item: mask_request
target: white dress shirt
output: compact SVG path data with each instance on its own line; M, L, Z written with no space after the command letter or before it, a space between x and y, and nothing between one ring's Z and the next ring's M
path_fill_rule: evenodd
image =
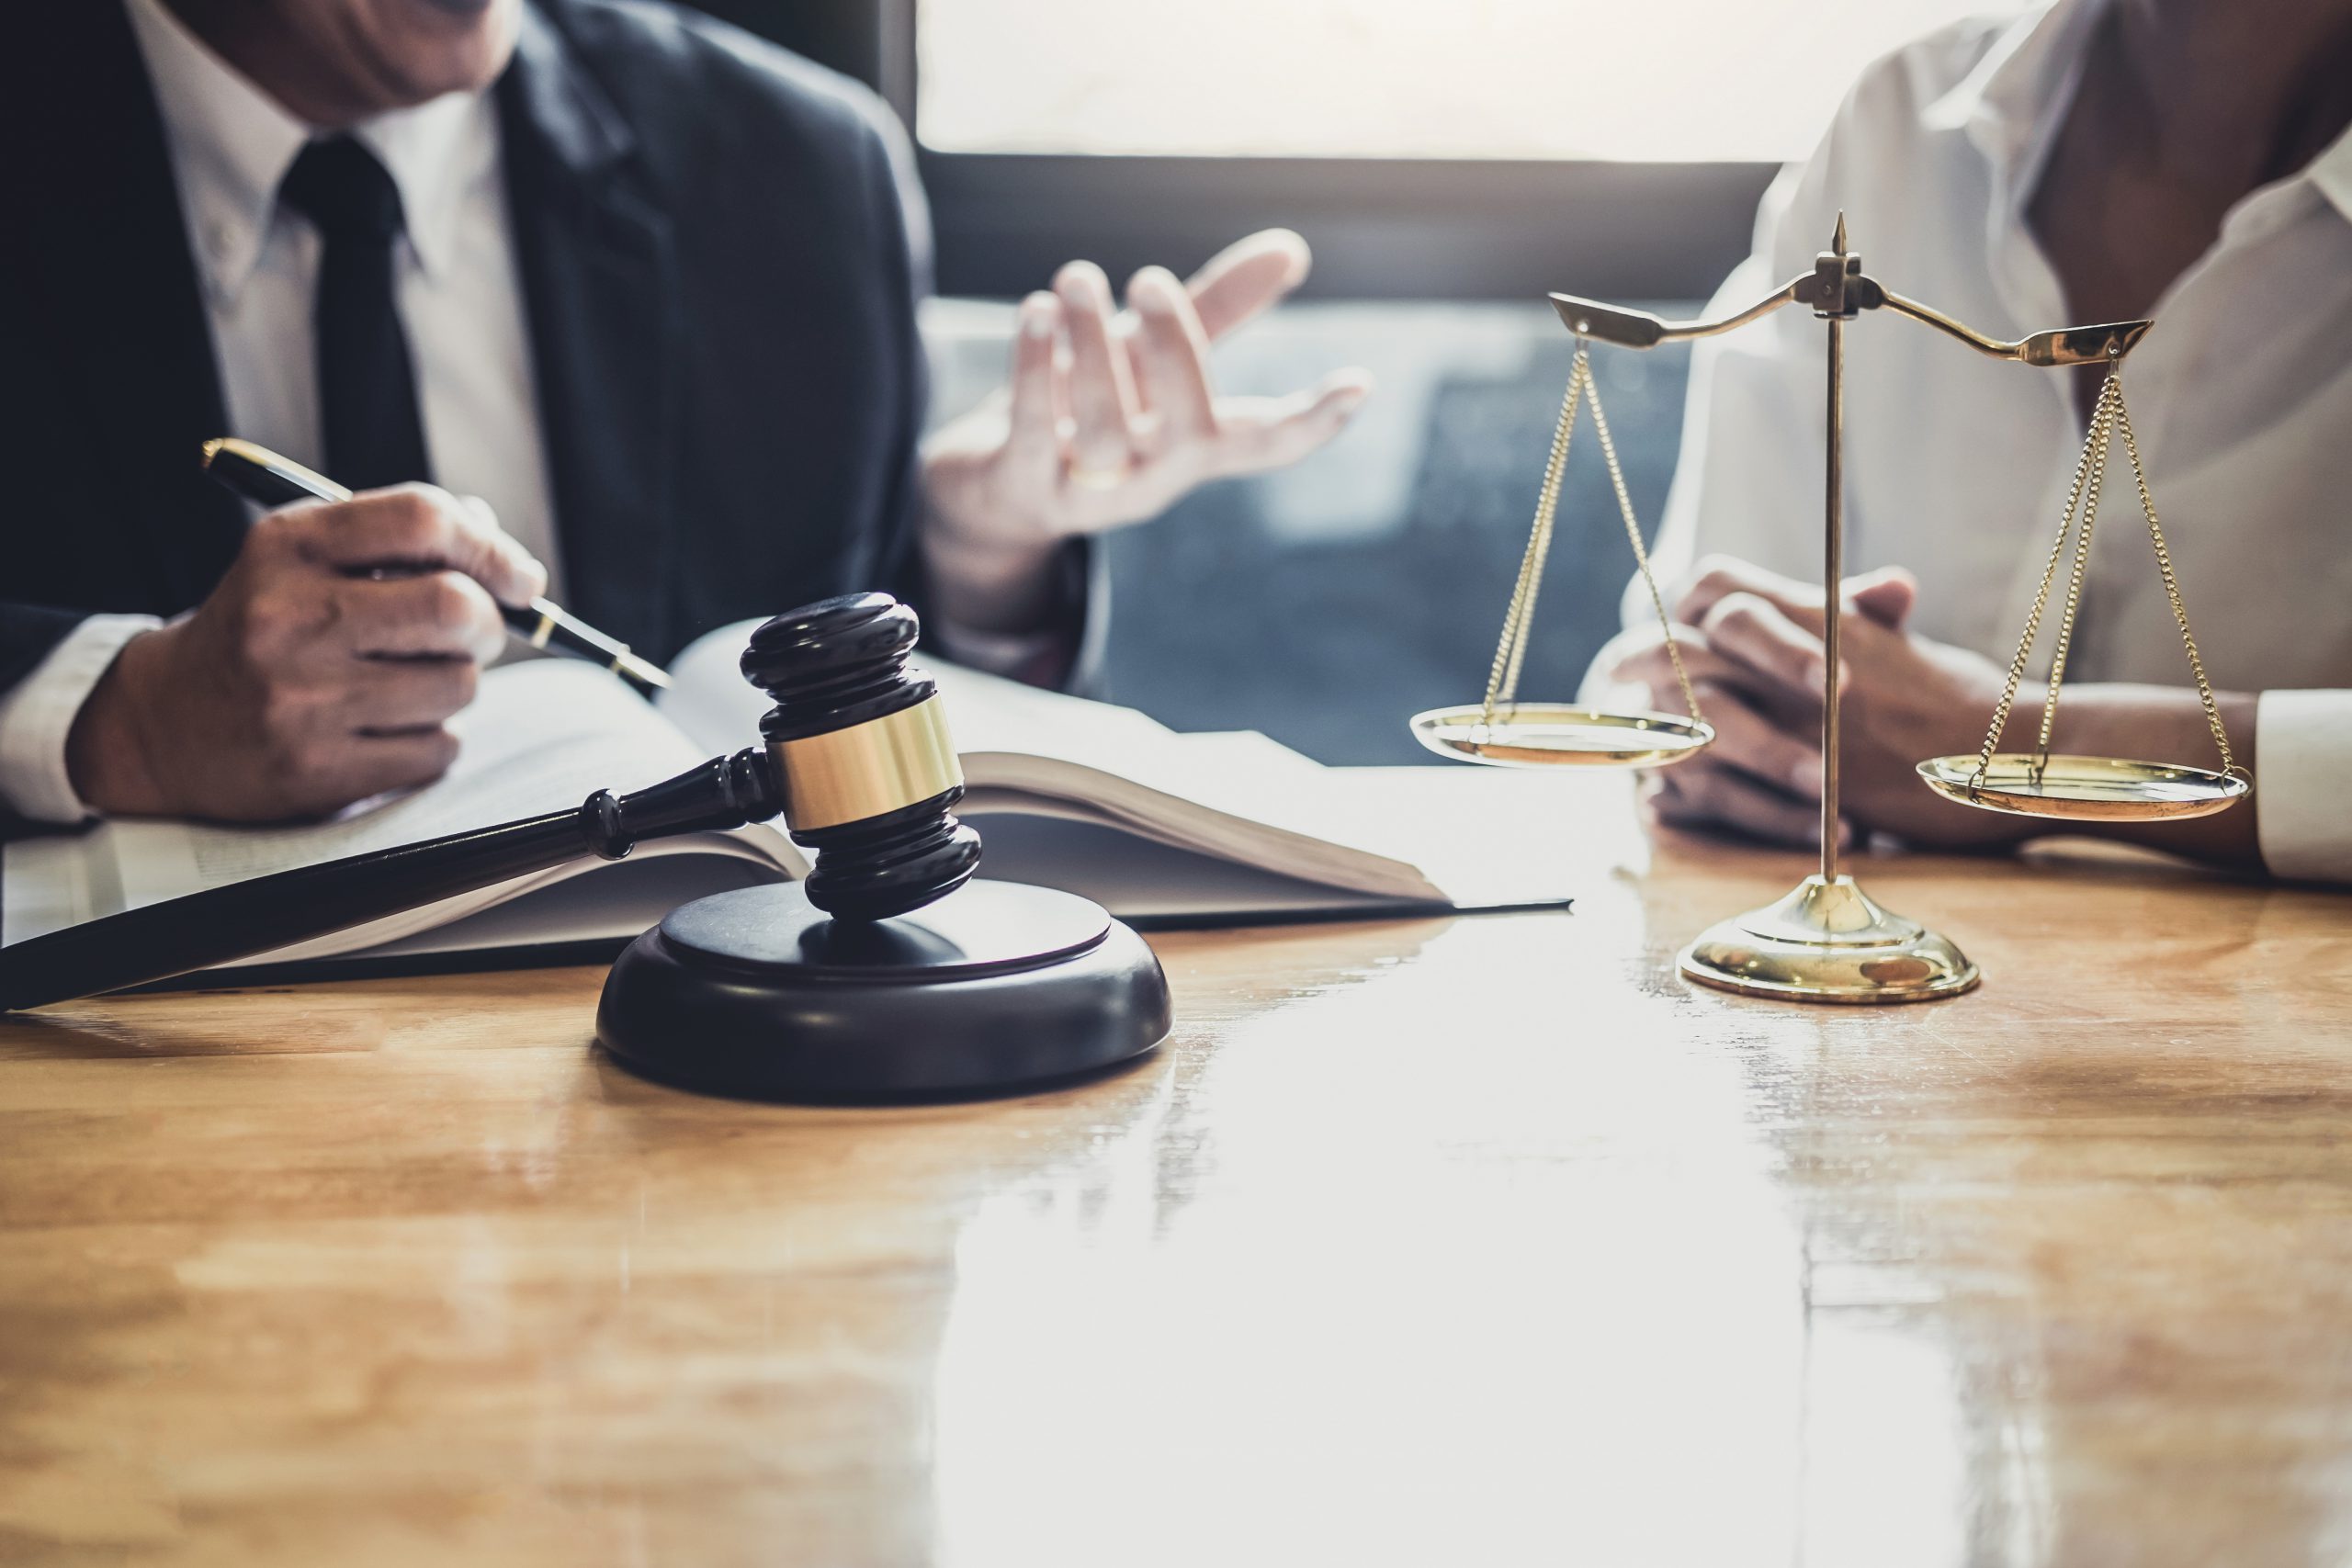
M2166 290L2122 373L2126 397L2199 646L2216 688L2259 693L2256 765L2261 850L2278 875L2352 880L2352 132L2297 174L2246 195L2229 213L2212 247ZM1968 20L1902 49L1863 75L1811 162L1782 173L1760 205L1753 254L1721 288L1710 313L1749 305L1812 265L1843 209L1864 270L1887 287L2004 339L2073 322L2058 280L2030 229L2025 212L2081 73L2101 0L2061 0L2016 17ZM1917 630L2008 663L2058 524L2085 434L2076 377L1985 358L1917 322L1867 311L1847 333L1846 463L1848 570L1905 565L1920 577ZM1807 311L1793 308L1696 348L1680 461L1654 558L1668 583L1706 553L1724 553L1799 579L1818 579L1822 521L1824 331ZM2069 678L2187 685L2191 678L2120 452L2112 458ZM1626 599L1626 625L1648 625L1654 615L1637 581ZM2040 670L2055 630L2045 624Z
M557 546L521 295L506 209L496 114L487 93L453 94L356 127L353 133L381 161L400 192L407 233L395 256L395 301L408 337L434 478L447 490L487 500L503 525L558 576ZM324 470L312 308L322 243L308 220L277 203L277 186L313 131L220 58L157 0L126 0L132 28L153 84L209 320L232 434ZM82 703L129 637L157 624L151 616L105 615L85 620L17 688L0 696L0 800L31 819L71 823L87 814L66 777L64 741Z

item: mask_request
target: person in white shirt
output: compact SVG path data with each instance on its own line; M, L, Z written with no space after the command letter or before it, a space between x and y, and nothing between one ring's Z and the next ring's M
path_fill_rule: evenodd
M15 149L0 201L40 223L0 265L0 409L42 464L13 485L10 568L0 603L0 817L70 824L93 812L255 820L314 814L438 774L458 744L448 724L505 639L492 600L519 604L549 584L569 606L658 660L707 626L846 591L910 584L946 651L1004 674L1063 679L1100 628L1078 540L1155 514L1196 482L1288 463L1335 434L1367 391L1361 373L1340 372L1285 400L1219 398L1207 373L1207 344L1294 288L1309 262L1296 235L1269 231L1227 250L1185 286L1162 267L1138 272L1119 301L1099 266L1075 262L1020 307L1008 389L919 447L923 385L912 311L928 273L928 234L903 136L871 94L690 10L573 0L87 0L47 14L0 68L0 129ZM223 434L259 441L369 494L251 519L197 477L196 443Z
M2352 880L2352 3L2326 0L2059 0L2020 15L1963 21L1904 48L1865 73L1811 162L1783 173L1760 205L1753 254L1722 288L1718 308L1743 307L1811 266L1843 210L1865 269L1887 287L2006 339L2052 326L2153 318L2122 378L2165 536L2233 748L2257 781L2250 803L2205 819L2112 830L2212 862L2300 878ZM2099 370L2046 371L1981 358L1916 325L1877 311L1847 333L1847 561L1841 798L1846 830L1947 847L2013 843L2046 828L1943 802L1914 776L1917 761L1978 749L2071 484ZM1718 742L1697 759L1644 781L1654 819L1803 844L1819 837L1822 330L1792 310L1695 349L1682 454L1654 556ZM2110 477L2053 749L2219 766L2130 482ZM1639 582L1626 597L1626 630L1597 657L1586 687L1674 710L1680 697ZM2018 706L2030 726L2041 695L2029 686Z

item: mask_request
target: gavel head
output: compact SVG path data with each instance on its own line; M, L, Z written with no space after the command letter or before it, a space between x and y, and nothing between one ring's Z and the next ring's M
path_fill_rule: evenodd
M978 835L952 813L965 788L934 681L906 664L920 632L916 613L887 594L868 592L825 600L771 619L755 631L740 664L746 678L777 705L761 721L792 840L819 852L816 868L804 886L808 901L838 919L875 921L920 908L955 891L972 876L982 852Z

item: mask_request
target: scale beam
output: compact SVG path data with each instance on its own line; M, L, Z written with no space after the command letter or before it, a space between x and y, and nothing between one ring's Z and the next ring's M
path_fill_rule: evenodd
M2059 328L2037 333L2011 343L1995 339L1932 308L1894 293L1864 274L1846 279L1846 305L1862 310L1886 309L1938 330L1988 356L2050 369L2120 361L2154 324L2148 320ZM1797 277L1750 307L1719 318L1672 321L1653 313L1560 293L1548 296L1564 324L1577 336L1637 350L1731 332L1788 305L1820 306L1825 287L1817 271Z
M1787 284L1763 300L1735 314L1713 320L1670 321L1653 313L1555 292L1548 296L1564 324L1576 335L1629 348L1646 349L1663 343L1715 335L1734 330L1789 304L1807 302L1814 275L1808 274Z
M2154 323L2147 320L2060 328L2037 333L2012 343L1994 339L1936 310L1895 294L1865 276L1863 308L1883 307L1936 329L1989 356L2046 368L2119 363Z

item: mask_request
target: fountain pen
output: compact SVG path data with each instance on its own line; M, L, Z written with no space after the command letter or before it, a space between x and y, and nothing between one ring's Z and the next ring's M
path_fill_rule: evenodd
M350 490L261 446L235 438L222 437L204 442L201 461L207 473L232 491L266 508L305 500L338 502L353 499ZM645 693L667 688L673 683L667 671L631 652L628 647L576 618L543 596L521 606L500 604L500 613L514 634L537 649L553 649L603 664Z

